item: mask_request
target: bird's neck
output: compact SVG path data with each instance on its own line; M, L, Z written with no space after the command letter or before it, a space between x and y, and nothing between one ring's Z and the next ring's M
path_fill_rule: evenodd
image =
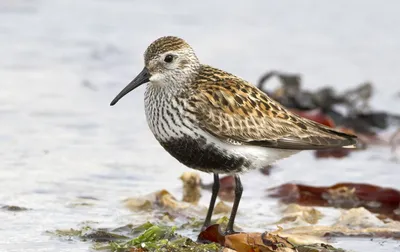
M194 73L177 76L179 75L172 76L172 77L165 80L160 80L151 82L147 85L147 89L149 93L149 94L157 96L174 96L182 93L183 92L187 92L192 86L196 79L197 78L198 72L192 72Z

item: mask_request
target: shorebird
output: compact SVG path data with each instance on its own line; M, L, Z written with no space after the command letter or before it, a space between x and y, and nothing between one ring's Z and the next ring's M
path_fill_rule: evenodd
M144 54L144 68L114 99L110 105L116 104L122 97L141 85L147 83L144 100L146 118L150 129L162 147L180 162L188 167L213 174L214 180L211 199L202 230L210 225L212 215L219 188L219 174L233 174L235 178L235 197L225 234L234 233L234 222L243 190L239 174L246 171L264 167L276 161L290 156L302 150L324 149L345 147L352 148L356 143L356 136L343 133L296 115L292 113L250 83L232 74L201 63L190 45L180 38L172 36L158 38L150 44Z

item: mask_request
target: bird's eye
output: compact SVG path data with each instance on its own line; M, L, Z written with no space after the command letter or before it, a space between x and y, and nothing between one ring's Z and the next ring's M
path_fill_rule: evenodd
M171 63L172 62L174 58L173 55L169 54L165 56L164 61L168 63Z

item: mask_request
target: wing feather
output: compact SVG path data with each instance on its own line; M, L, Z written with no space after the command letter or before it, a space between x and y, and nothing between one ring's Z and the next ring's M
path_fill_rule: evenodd
M235 76L220 70L207 66L203 66L195 85L195 95L191 98L196 107L195 114L200 127L204 130L224 141L252 145L262 146L274 148L303 150L308 149L321 149L343 147L347 147L356 144L356 136L340 132L333 129L296 115L286 109L281 105L270 98L264 93L247 82Z

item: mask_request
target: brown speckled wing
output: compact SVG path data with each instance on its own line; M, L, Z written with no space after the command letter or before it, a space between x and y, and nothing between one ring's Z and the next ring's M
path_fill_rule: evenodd
M223 71L207 66L202 66L199 76L195 82L194 87L194 95L190 97L191 102L196 108L196 117L202 129L222 140L234 144L241 144L262 146L276 148L301 150L310 149L320 149L341 147L354 145L356 143L355 136L343 133L301 117L294 114L284 108L278 103L274 101L261 91L255 87L243 80Z

